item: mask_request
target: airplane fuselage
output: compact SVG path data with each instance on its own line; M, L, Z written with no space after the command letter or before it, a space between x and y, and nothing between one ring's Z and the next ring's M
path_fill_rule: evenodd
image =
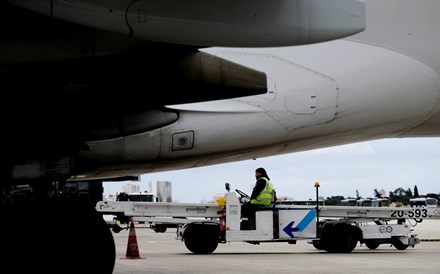
M395 137L440 137L439 117L440 113L440 56L436 47L440 42L440 34L433 29L426 29L426 25L439 26L440 22L433 7L440 9L439 4L425 5L417 1L402 0L398 1L366 1L367 30L347 39L301 46L270 48L206 48L202 51L263 72L267 75L268 94L200 103L166 106L179 112L179 119L173 124L145 133L117 139L89 142L90 151L80 154L87 160L93 162L138 162L138 173L200 166L249 159L375 139ZM112 171L102 169L102 176L111 175ZM403 12L395 13L396 9Z

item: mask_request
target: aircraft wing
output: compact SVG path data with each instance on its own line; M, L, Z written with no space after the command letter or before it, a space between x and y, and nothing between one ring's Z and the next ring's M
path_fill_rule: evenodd
M51 172L39 172L29 175L28 168L16 167L17 163L31 162L38 166L43 162L74 154L80 149L87 149L84 141L114 138L135 134L164 126L177 120L177 113L162 109L164 105L213 100L266 93L266 77L264 73L200 52L195 45L181 45L143 40L131 34L124 22L124 31L111 28L111 19L107 20L88 14L92 11L102 11L105 1L31 1L17 2L13 5L2 1L0 5L2 42L0 46L0 83L5 97L3 101L9 109L2 108L2 122L7 133L2 136L2 142L9 144L3 154L11 162L13 177L32 179L41 177L64 178L70 176L62 169L71 170L71 160L58 160ZM110 5L109 9L120 15L123 10ZM82 21L85 17L92 18L91 22ZM59 9L61 14L55 17Z
M0 47L0 81L8 110L2 109L2 122L8 134L2 136L2 142L10 144L3 153L11 162L13 177L24 178L65 178L70 176L73 163L69 159L80 151L87 151L86 141L104 140L132 135L163 127L178 120L178 113L163 106L208 101L262 94L267 93L267 77L265 73L198 50L208 46L229 46L252 47L298 45L322 42L347 36L361 31L366 27L363 2L348 0L301 0L267 1L259 0L231 1L172 0L138 1L81 1L75 0L41 1L0 1L0 26L2 35ZM49 161L58 171L33 172ZM37 169L19 163L35 163ZM62 159L67 155L66 160L55 160L55 165L51 159Z

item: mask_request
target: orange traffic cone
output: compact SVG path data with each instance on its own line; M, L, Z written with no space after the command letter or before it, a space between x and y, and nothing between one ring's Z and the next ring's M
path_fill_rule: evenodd
M138 247L136 234L134 226L134 222L132 218L130 224L130 228L128 240L126 254L125 258L121 258L124 259L145 259L140 256Z

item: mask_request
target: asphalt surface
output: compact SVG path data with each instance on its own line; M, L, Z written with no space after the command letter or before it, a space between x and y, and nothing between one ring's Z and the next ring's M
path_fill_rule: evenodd
M197 255L192 253L186 248L184 243L175 239L176 229L171 227L164 233L157 233L145 225L135 223L135 246L141 258L128 257L129 229L125 229L118 233L114 233L117 254L114 274L125 273L225 273L229 274L236 273L264 273L268 274L279 273L402 273L411 273L436 274L440 273L440 219L425 219L422 223L418 223L413 229L415 234L421 239L421 243L412 248L404 250L398 250L388 244L384 244L373 250L359 244L352 253L344 254L333 254L316 249L305 241L299 241L295 244L279 243L261 243L260 245L238 242L219 244L218 248L210 255Z

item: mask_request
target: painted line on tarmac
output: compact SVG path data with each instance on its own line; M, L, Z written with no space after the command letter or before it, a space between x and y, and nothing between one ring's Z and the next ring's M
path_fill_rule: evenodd
M440 239L420 239L421 242L440 242Z

